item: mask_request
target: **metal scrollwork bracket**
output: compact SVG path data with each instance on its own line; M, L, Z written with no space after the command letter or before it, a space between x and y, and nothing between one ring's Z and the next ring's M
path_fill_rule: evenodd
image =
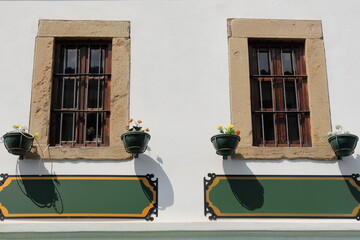
M3 172L1 175L0 173L0 178L1 178L0 182L0 186L1 186L5 183L6 179L10 176L6 173L4 174Z
M206 179L206 177L204 177L204 215L206 216L210 213L209 220L215 220L217 219L217 215L215 213L213 209L206 200L206 193L209 189L209 186L212 185L213 182L216 177L216 174L214 173L208 173L208 177L211 179Z
M360 175L358 174L352 174L351 176L354 180L357 185L360 186L360 178L359 180Z
M148 180L150 184L153 188L153 189L156 193L156 202L154 203L154 207L151 209L149 211L146 217L144 218L148 221L153 221L154 219L155 218L151 216L154 215L157 217L158 217L158 178L152 179L154 178L154 174L147 174L146 177Z

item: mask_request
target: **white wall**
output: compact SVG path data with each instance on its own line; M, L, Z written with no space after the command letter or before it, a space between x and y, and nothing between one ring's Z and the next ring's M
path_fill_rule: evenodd
M0 172L12 174L35 174L40 173L69 174L110 174L127 175L153 173L159 178L159 217L152 223L147 223L135 221L119 220L98 224L99 220L90 221L69 220L51 225L51 229L58 232L65 229L78 230L122 230L142 228L164 230L204 230L216 228L231 230L277 229L280 223L285 228L312 230L320 229L313 223L323 223L325 220L218 220L215 224L203 216L203 178L210 172L223 174L344 175L360 172L360 148L351 156L339 161L286 160L272 161L241 161L231 160L223 161L221 157L216 155L209 138L217 133L216 126L220 124L226 125L230 123L229 78L228 63L227 18L262 18L322 20L326 52L332 121L334 125L339 123L356 135L360 135L359 89L360 83L358 76L360 49L357 44L360 37L360 2L356 0L341 1L317 0L256 0L252 1L238 0L208 0L204 1L176 0L141 0L125 1L36 1L0 1L0 68L2 72L0 84L0 100L1 104L0 133L5 133L15 124L28 125L31 91L34 44L39 19L94 20L129 20L131 24L131 68L130 109L131 117L143 120L145 126L151 129L150 151L131 161L57 161L41 163L40 167L38 161L25 161L17 162L17 158L8 154L4 147L0 147ZM47 231L38 221L23 221L22 228L18 228L19 221L8 220L0 224L0 231L30 231L35 229ZM360 225L354 220L327 220L325 225L321 225L324 230L360 230ZM226 225L227 221L241 224ZM259 221L265 223L258 226Z

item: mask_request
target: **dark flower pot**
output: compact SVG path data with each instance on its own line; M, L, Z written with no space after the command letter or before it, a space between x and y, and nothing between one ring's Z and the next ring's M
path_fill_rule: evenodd
M148 133L144 132L136 131L130 131L132 132L127 132L121 135L121 140L123 141L125 148L128 153L136 154L137 158L137 154L145 152L147 148L148 143L151 137Z
M218 135L214 135L211 139L211 141L216 150L216 153L223 156L223 160L224 159L228 158L226 157L233 154L240 141L240 136L233 134L216 134Z
M4 141L4 144L9 153L13 154L14 155L19 155L21 156L26 154L31 148L33 143L34 137L30 134L26 133L14 132L8 132L10 133L6 133L3 137Z
M340 157L347 156L353 154L356 147L358 141L358 137L356 135L350 134L338 134L328 138L328 142L329 142L336 155Z

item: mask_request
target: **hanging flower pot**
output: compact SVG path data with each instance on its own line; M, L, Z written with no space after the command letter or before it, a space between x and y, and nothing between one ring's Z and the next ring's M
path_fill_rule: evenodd
M136 121L135 123L131 118L128 122L134 125L131 128L129 123L125 128L129 131L121 135L121 140L122 140L124 144L125 150L129 153L135 154L135 158L137 158L139 153L143 153L146 151L148 143L151 137L150 134L146 133L145 131L149 132L149 129L142 130L142 127L140 126L141 120Z
M219 131L220 129L220 134L214 135L211 139L211 141L215 149L217 154L223 156L223 159L227 159L227 156L229 156L233 154L239 143L241 138L240 139L239 133L240 135L240 129L235 132L234 127L233 125L229 125L228 128L223 128L220 124L218 127Z
M20 128L20 125L15 125L13 126L14 130L3 135L3 140L5 147L8 151L10 153L14 155L24 156L31 148L33 143L34 138L38 136L38 134L33 135L28 133L25 127Z
M337 125L336 128L338 131L333 133L329 133L328 140L331 146L335 153L338 157L348 156L354 153L358 140L358 138L356 135L348 133L349 132L343 132L341 125Z

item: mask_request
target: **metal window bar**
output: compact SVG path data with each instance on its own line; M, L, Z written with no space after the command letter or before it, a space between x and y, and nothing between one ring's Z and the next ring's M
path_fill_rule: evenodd
M61 113L60 120L60 125L59 142L61 146L62 144L62 135L63 119L63 113ZM67 46L65 43L65 48L63 48L63 53L64 59L62 65L63 63L63 73L65 73L66 64L67 54L67 50L66 52ZM62 79L62 84L61 101L61 108L63 108L64 94L64 79Z
M85 75L85 83L87 87L86 90L87 88L85 95L85 100L84 104L85 109L88 109L89 87L89 75L88 75L90 72L90 60L91 52L90 43L88 43L87 51L87 64L85 72L86 70L87 75ZM83 138L83 143L85 147L87 143L87 126L88 116L87 112L84 112L84 122L83 133L84 131Z
M300 147L304 146L303 145L302 135L301 122L300 123L301 118L299 112L297 115L298 129L299 133L299 137ZM297 111L299 111L299 104L298 93L297 80L295 77L294 81L295 87L296 107ZM296 74L296 68L294 64L295 62L296 64L295 57L295 53L293 43L292 45L292 52L293 70L294 74Z
M287 113L287 106L286 89L286 85L284 77L282 79L283 88L284 104L284 108ZM288 119L288 115L289 114L285 113L285 117L286 135L287 142L288 148L290 145L289 136ZM284 73L283 51L283 47L281 46L280 60L281 64L282 71L282 75L286 75Z
M72 134L72 146L76 145L75 144L75 129L76 115L77 114L73 113L73 117ZM77 90L76 85L77 80L75 79L73 79L74 84L73 93L73 107L76 108L76 99L77 95L76 94ZM75 69L75 73L79 72L78 71L78 54L79 56L78 47L76 43L76 54Z
M99 129L99 113L96 113L96 147L98 147L98 143L99 135L98 131ZM100 43L100 47L99 49L100 53L99 62L99 67L98 72L100 75L101 70L102 56L102 50L101 45ZM97 79L98 84L97 91L97 108L99 108L99 99L100 95L99 97L100 86L99 83L100 85L100 81L101 80Z
M264 117L262 112L261 117L261 122L262 136L262 140L264 146L265 144L265 139L264 122ZM260 106L261 112L263 111L263 107L262 94L262 82L260 78L259 84L260 100ZM259 49L257 46L257 57L258 73L260 76L260 71L259 54Z
M275 146L278 146L278 138L276 128L276 115L277 114L273 113L273 127L275 143ZM272 104L272 109L275 109L275 105L274 98L275 100L274 87L274 82L272 77L271 82L271 86ZM270 73L272 73L272 68L270 66L272 66L271 61L271 56L270 45L268 46L269 56L269 64Z

